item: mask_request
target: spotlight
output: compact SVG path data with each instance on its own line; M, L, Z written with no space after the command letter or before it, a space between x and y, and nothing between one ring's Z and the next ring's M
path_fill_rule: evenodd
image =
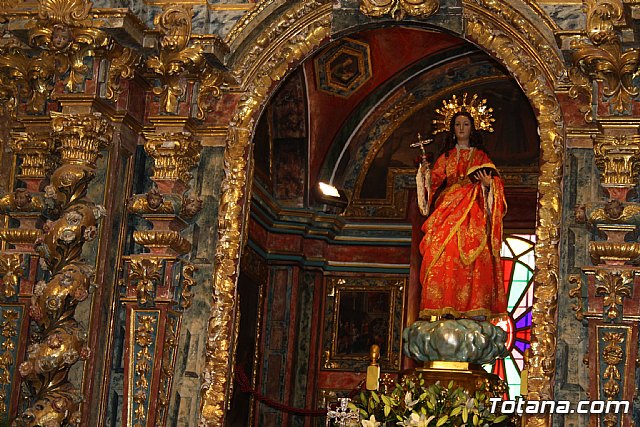
M345 192L329 184L323 182L319 182L317 188L316 194L319 200L326 204L338 207L343 209L347 206L348 202Z

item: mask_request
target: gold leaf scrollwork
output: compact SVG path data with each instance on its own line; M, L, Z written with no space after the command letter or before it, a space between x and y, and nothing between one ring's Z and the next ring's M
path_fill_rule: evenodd
M576 285L569 290L569 296L576 299L576 304L572 305L572 310L576 312L575 315L578 320L583 320L584 316L583 309L582 288L583 282L580 274L573 274L568 276L568 283Z
M161 259L146 257L133 257L132 255L130 262L131 265L130 270L129 277L136 290L138 302L143 305L152 299L152 294L155 290L155 284L160 283L162 263Z
M191 264L185 264L183 268L183 280L180 305L183 309L188 309L191 305L193 300L194 294L191 289L191 288L197 284L193 276L194 273L197 268Z
M2 277L2 283L0 286L0 292L3 298L7 299L16 295L19 279L24 272L22 266L22 255L15 253L0 253L0 274Z
M140 348L135 355L135 365L134 369L135 387L133 399L137 406L134 410L135 427L139 427L146 426L146 420L148 416L146 409L149 389L149 382L147 378L152 369L152 364L153 358L148 349L154 344L155 338L155 325L157 320L155 316L137 314L137 325L134 338L135 342Z
M191 10L188 6L169 6L163 13L157 16L154 20L155 25L162 35L160 42L160 54L149 58L146 63L148 67L161 77L162 86L153 88L154 94L159 95L163 112L175 114L178 109L178 99L185 94L181 84L181 79L187 70L197 70L202 64L204 60L202 46L198 43L189 44L192 31L191 22Z
M197 97L197 103L198 111L195 117L200 120L204 120L206 113L211 111L210 105L214 99L218 99L221 95L221 91L220 87L224 80L224 72L221 70L208 66L207 66L200 81L200 85Z
M607 365L603 374L603 379L608 381L603 381L603 391L608 400L615 400L620 391L620 382L621 376L617 365L623 361L624 355L622 347L618 345L625 341L625 334L623 333L605 332L602 339L605 343L608 343L603 350L602 357Z
M160 381L158 396L156 426L159 427L166 425L166 420L170 399L170 390L174 375L175 355L178 343L178 329L179 325L176 319L169 317L167 320L166 333L164 343Z
M87 20L92 4L90 1L84 0L39 0L39 15L40 19L56 22L68 25L76 25L87 24L86 20Z
M360 11L364 14L368 16L378 17L388 15L397 20L402 20L406 15L415 16L422 18L427 18L433 15L439 10L440 4L439 0L360 0Z
M616 319L621 313L623 298L631 298L631 289L630 285L633 280L633 272L629 271L616 271L598 270L596 274L597 283L595 288L596 292L596 296L604 296L603 305L608 307L606 314L609 319Z
M39 18L29 33L29 43L35 47L42 48L43 52L38 59L45 69L51 69L58 78L66 77L64 85L68 92L74 92L80 88L89 70L84 58L95 56L97 49L103 49L107 47L109 39L104 32L94 27L89 15L92 3L86 0L75 0L71 1L59 0L44 0L39 3Z
M27 56L22 49L12 46L0 48L0 112L15 117L20 99L26 99L27 111L33 113L41 112L44 108L45 104L53 87L54 67L54 62L44 57L32 59Z
M130 79L134 77L135 71L135 64L140 60L141 56L134 50L128 47L124 47L116 43L113 43L107 56L109 63L106 93L105 98L111 101L117 102L119 95L122 91L121 84L121 79Z
M589 42L582 40L573 42L573 67L570 73L573 85L570 92L574 97L581 93L591 95L590 85L592 81L600 81L604 82L603 95L611 100L613 111L617 114L629 114L632 100L640 91L633 83L633 79L637 72L640 61L640 50L634 48L623 52L621 38L615 33L615 23L623 17L623 6L621 0L587 0L587 31Z
M0 413L8 414L8 408L6 407L7 387L11 385L11 379L10 370L15 361L13 354L15 347L14 337L17 335L17 321L19 313L15 310L5 310L2 314L3 320L0 324L0 334L3 339L0 349L2 352L0 355Z

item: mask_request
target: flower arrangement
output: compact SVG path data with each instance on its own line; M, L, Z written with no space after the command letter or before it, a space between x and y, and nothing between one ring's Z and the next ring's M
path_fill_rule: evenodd
M378 393L374 391L362 392L360 398L349 403L349 408L360 413L362 427L406 426L421 427L506 426L514 425L512 420L505 415L491 413L488 399L493 396L482 387L472 396L464 389L460 387L454 387L454 383L450 382L446 387L438 383L426 386L423 376L419 375L406 377L389 393Z

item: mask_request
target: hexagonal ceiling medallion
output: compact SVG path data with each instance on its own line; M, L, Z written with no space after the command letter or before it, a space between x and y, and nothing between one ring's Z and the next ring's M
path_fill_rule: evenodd
M371 78L372 74L370 56L370 50L368 44L349 38L344 38L326 49L317 56L315 60L315 65L317 84L318 88L325 92L347 98L357 91L361 86Z

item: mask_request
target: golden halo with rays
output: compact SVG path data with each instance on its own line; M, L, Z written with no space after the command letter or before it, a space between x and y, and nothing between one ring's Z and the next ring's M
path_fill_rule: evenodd
M436 115L442 117L433 120L434 128L433 134L449 131L450 122L455 114L462 111L467 112L472 116L476 129L490 132L494 131L492 124L495 120L492 116L493 109L486 105L486 99L480 100L477 94L474 94L469 102L467 102L468 93L464 93L461 100L454 94L450 100L443 100L443 107L435 109Z

